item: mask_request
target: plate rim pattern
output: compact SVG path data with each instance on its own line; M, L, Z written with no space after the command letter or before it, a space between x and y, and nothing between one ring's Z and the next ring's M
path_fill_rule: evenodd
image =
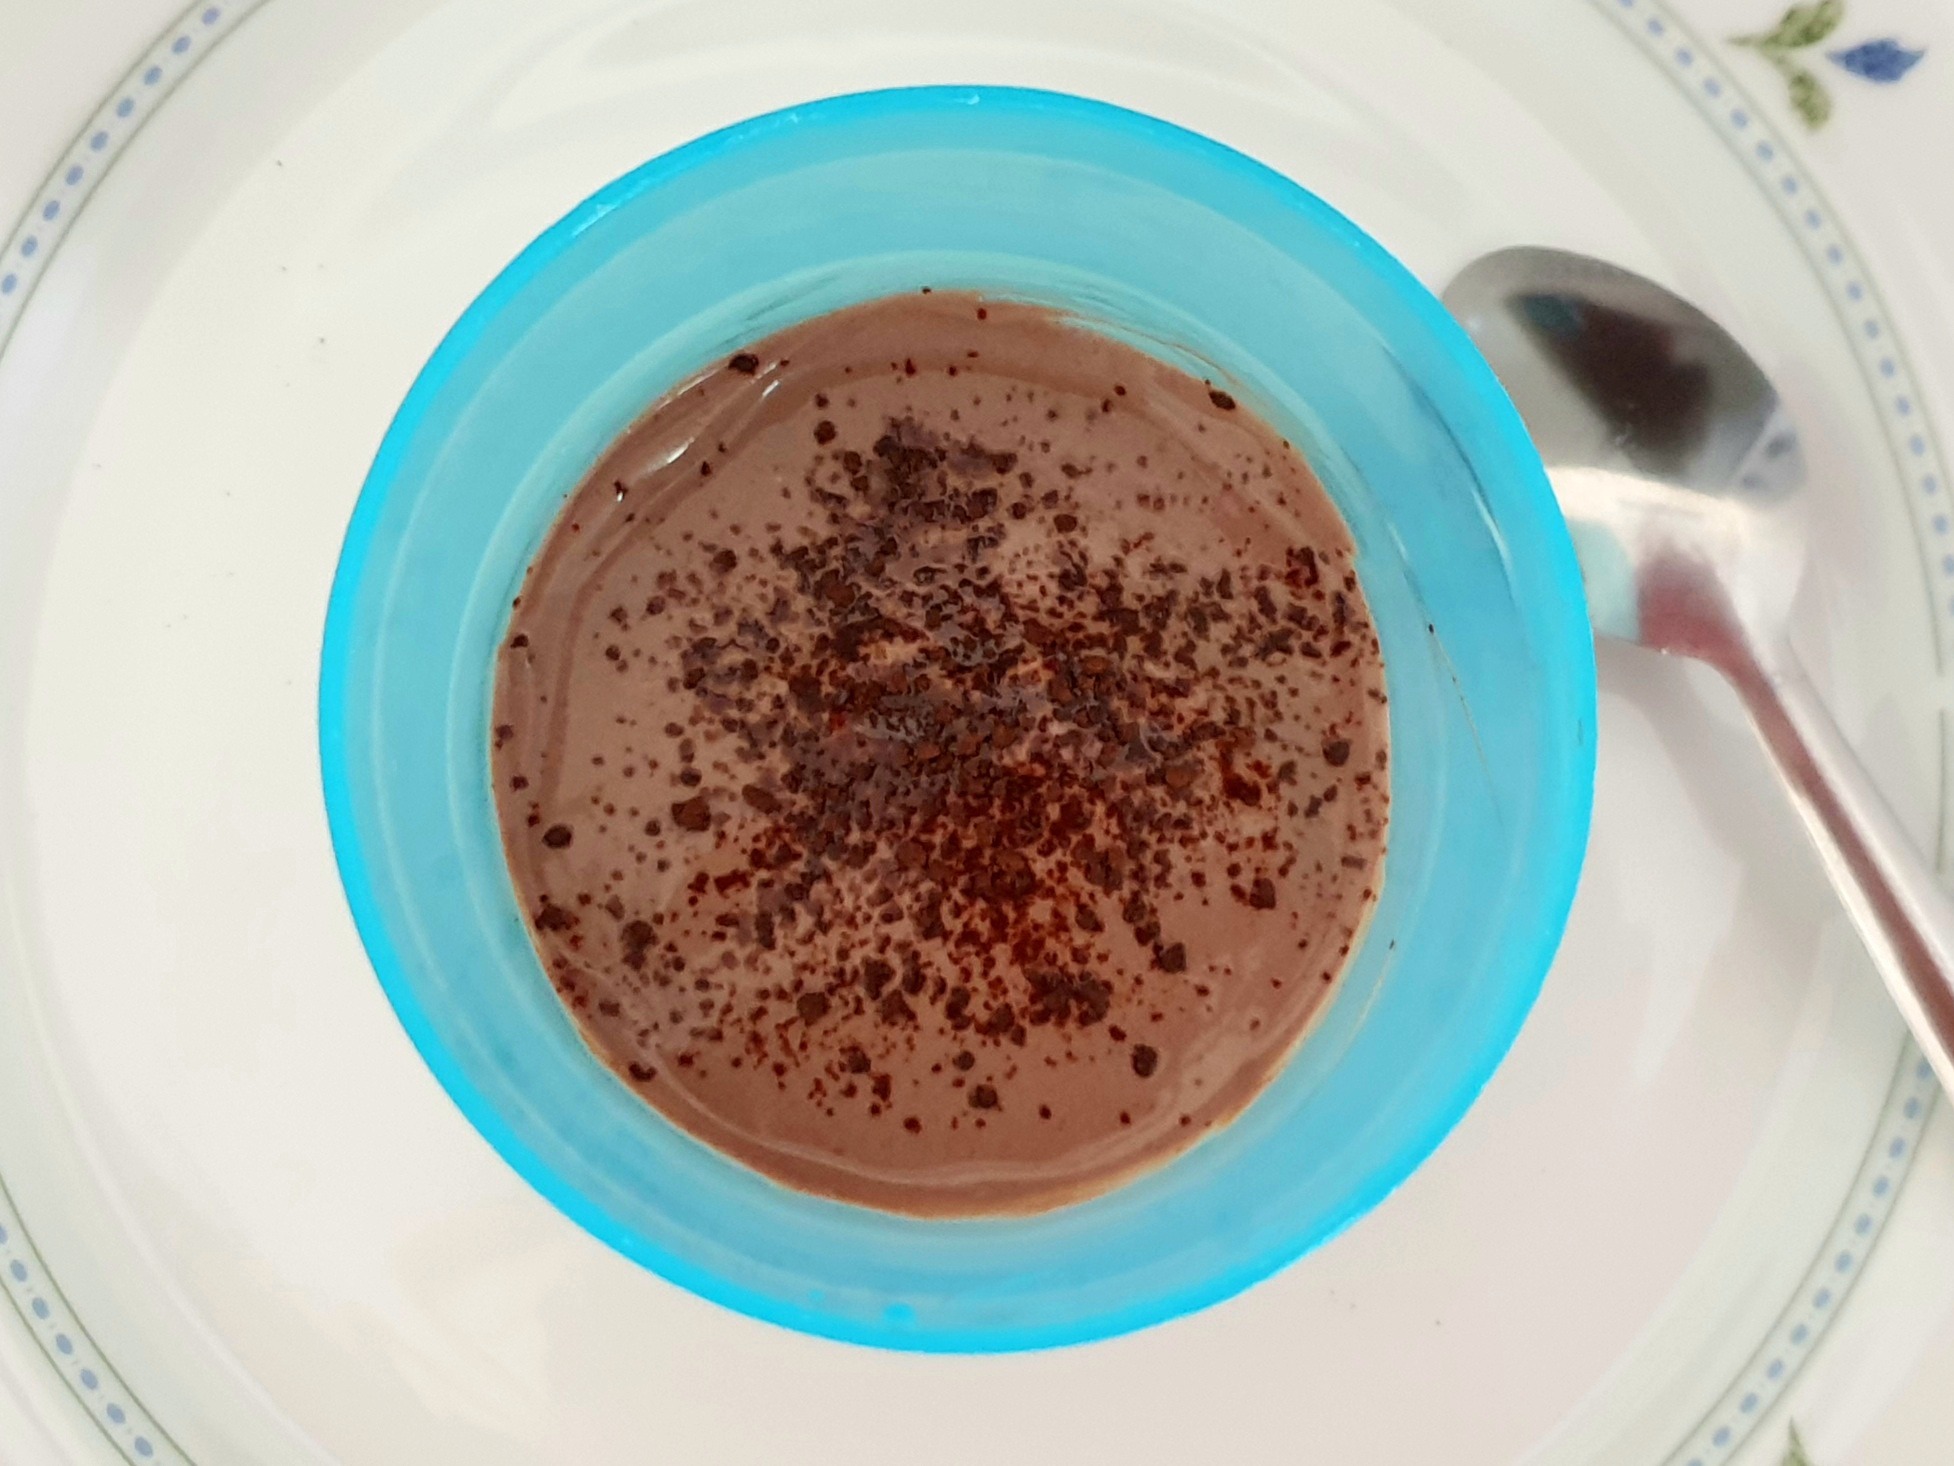
M1750 92L1721 65L1714 50L1663 0L1587 0L1678 87L1740 160L1800 246L1847 333L1906 495L1934 611L1934 655L1943 670L1954 633L1954 517L1939 439L1919 396L1901 336L1879 290L1827 197ZM1903 1041L1885 1102L1836 1219L1794 1292L1741 1371L1664 1460L1664 1466L1718 1466L1731 1460L1790 1386L1841 1307L1881 1236L1901 1191L1939 1088L1911 1038ZM34 192L0 248L0 356L76 217L135 135L207 54L268 0L193 0L158 36L96 108ZM103 1355L49 1273L0 1176L0 1285L46 1360L107 1442L131 1466L189 1466L190 1460ZM1943 826L1949 812L1943 778Z

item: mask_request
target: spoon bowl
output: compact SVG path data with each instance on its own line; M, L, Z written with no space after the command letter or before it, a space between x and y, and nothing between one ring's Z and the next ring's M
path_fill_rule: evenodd
M1522 246L1481 257L1444 291L1444 301L1493 364L1543 457L1575 537L1598 633L1687 655L1699 643L1674 615L1642 603L1652 567L1666 567L1660 583L1672 589L1677 578L1716 583L1735 615L1760 636L1786 623L1805 563L1804 463L1795 430L1770 379L1735 339L1695 306L1640 276L1604 262L1560 250Z

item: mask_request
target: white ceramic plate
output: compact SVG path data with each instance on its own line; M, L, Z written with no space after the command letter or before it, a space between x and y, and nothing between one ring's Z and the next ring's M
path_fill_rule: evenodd
M1282 168L1357 218L1435 286L1477 252L1523 239L1600 253L1674 283L1741 332L1780 382L1807 435L1819 535L1800 613L1804 646L1866 754L1931 846L1946 826L1943 651L1954 634L1954 558L1931 388L1953 361L1932 276L1910 256L1870 261L1830 141L1886 96L1857 22L1787 58L1821 76L1837 114L1810 143L1766 57L1715 38L1777 21L1772 5L1719 4L1704 35L1654 0L1424 0L1298 8L1267 0L950 3L616 0L208 0L168 29L76 138L0 255L0 860L8 923L0 960L0 1273L16 1314L0 1335L12 1389L0 1406L76 1460L303 1462L1226 1460L1415 1463L1776 1461L1787 1452L1787 1396L1880 1253L1933 1093L1722 689L1682 667L1606 650L1595 841L1562 958L1513 1057L1442 1152L1371 1219L1282 1276L1215 1310L1128 1339L1048 1355L976 1360L883 1356L786 1334L704 1305L607 1252L527 1190L462 1121L408 1046L371 976L342 902L318 793L313 708L321 616L345 518L390 413L446 325L524 242L602 182L711 126L816 95L912 81L1000 81L1082 91L1191 125Z

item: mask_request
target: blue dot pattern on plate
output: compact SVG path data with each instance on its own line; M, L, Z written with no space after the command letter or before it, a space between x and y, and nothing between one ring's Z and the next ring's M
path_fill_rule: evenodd
M1917 464L1919 495L1908 495L1925 559L1948 583L1954 583L1954 519L1922 508L1940 489L1939 448L1911 411L1918 394L1868 272L1811 178L1732 76L1713 75L1712 51L1670 12L1666 0L1594 0L1674 82L1731 146L1813 263L1866 378L1891 384L1871 396L1896 459ZM1930 1067L1908 1041L1880 1118L1840 1216L1753 1362L1666 1460L1664 1466L1722 1466L1740 1449L1759 1419L1786 1390L1837 1309L1831 1306L1855 1280L1890 1211L1913 1154L1913 1144L1938 1093ZM1694 43L1695 59L1685 66L1670 49L1646 41L1657 23ZM1954 623L1954 595L1942 600L1941 611ZM1815 1286L1821 1276L1832 1280L1832 1287Z
M134 67L56 162L0 249L0 347L3 352L42 274L110 162L187 72L228 29L263 1L239 0L235 4L193 7ZM0 1181L0 1286L43 1354L124 1461L188 1466L188 1460L104 1359L54 1283L16 1215L4 1183ZM192 46L192 32L205 37L204 45ZM138 109L135 96L143 95L146 105Z
M152 1423L72 1318L59 1336L69 1348L65 1364L46 1321L65 1308L53 1286L40 1287L44 1274L0 1185L0 1251L9 1298L54 1361L82 1391L81 1400L126 1460L183 1462L185 1458ZM109 161L140 125L132 99L119 94L75 140L0 256L33 261L25 220L38 212L48 246L37 262L0 274L0 350L4 347L47 260L103 170L84 166L90 155ZM1698 1432L1671 1457L1674 1466L1714 1466L1742 1443L1745 1433L1723 1419L1730 1413L1753 1418L1783 1390L1816 1339L1815 1324L1795 1299L1772 1333L1781 1345L1756 1374L1769 1388L1751 1388L1740 1379ZM1898 1106L1890 1102L1853 1194L1869 1196L1875 1205L1854 1209L1852 1233L1863 1238L1883 1223L1905 1167L1893 1163L1909 1155L1908 1135L1916 1135L1934 1099L1931 1070L1924 1060L1914 1060L1909 1092ZM1689 34L1658 0L1597 0L1604 10L1613 10L1633 36L1638 17L1648 53L1675 73L1706 71L1693 95L1712 121L1742 135L1754 125L1751 111L1743 104L1725 108L1724 97L1744 98L1743 90L1715 71L1710 48L1680 46L1668 52L1652 44L1672 29ZM191 17L208 37L235 24L264 0L239 0L233 5L192 8L130 73L125 88L141 84L158 102L211 47L191 48ZM1858 326L1868 342L1882 336L1877 300L1867 304L1862 284L1847 292L1842 271L1857 268L1842 238L1833 238L1820 209L1805 209L1801 222L1817 240L1807 247L1835 274L1835 301L1858 311ZM1791 164L1785 162L1776 178L1777 195L1787 199L1803 188ZM1900 378L1900 361L1886 355L1875 364L1881 378ZM1954 531L1950 518L1938 514L1928 522L1933 535L1944 538ZM1911 454L1938 462L1938 453L1923 437ZM1925 495L1937 491L1939 478L1931 472L1920 480ZM1773 161L1778 151L1767 141L1760 163ZM1829 1244L1813 1268L1823 1267L1833 1253ZM1954 579L1954 564L1944 564L1943 573ZM79 1354L94 1362L76 1365Z
M6 258L10 269L0 276L0 351L4 349L53 252L104 170L86 164L111 160L188 71L239 21L262 4L264 0L238 0L228 5L201 4L188 9L135 66L51 170L12 237L0 242L0 258ZM34 231L27 230L25 219L33 219Z
M1918 1138L1939 1092L1931 1068L1910 1041L1905 1043L1892 1083L1843 1209L1806 1272L1804 1280L1745 1369L1692 1431L1663 1462L1663 1466L1728 1466L1794 1380L1857 1277L1892 1208ZM1896 359L1885 357L1861 365L1890 379L1900 370ZM1940 557L1942 571L1954 579L1954 551ZM1950 522L1944 515L1933 520L1936 533L1945 536ZM1617 0L1627 8L1641 7L1651 0ZM1883 399L1876 393L1874 399L1895 407L1903 398Z
M73 1389L75 1397L125 1459L188 1466L187 1460L101 1355L66 1303L18 1219L4 1184L0 1184L0 1279L15 1310L51 1362Z

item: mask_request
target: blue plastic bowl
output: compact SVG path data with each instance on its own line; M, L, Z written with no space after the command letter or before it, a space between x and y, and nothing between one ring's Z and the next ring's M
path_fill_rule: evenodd
M1595 702L1592 650L1576 562L1537 455L1491 372L1436 301L1379 246L1312 194L1233 151L1157 120L1063 95L1005 89L906 89L823 101L750 121L685 146L610 184L544 233L470 307L423 370L382 444L351 520L328 612L319 700L324 786L342 879L370 957L402 1023L458 1106L522 1176L590 1232L676 1283L761 1319L841 1339L908 1349L984 1351L1055 1345L1132 1330L1227 1297L1330 1237L1402 1182L1461 1117L1512 1043L1540 987L1562 930L1585 845L1592 790ZM1284 1070L1239 1118L1167 1165L1096 1199L1031 1218L923 1222L783 1189L691 1139L643 1104L585 1049L535 958L501 853L487 759L492 664L513 593L559 505L613 438L671 383L748 341L818 312L928 282L1051 303L1225 381L1302 445L1352 525L1388 668L1393 758L1391 839L1380 906L1334 998Z

